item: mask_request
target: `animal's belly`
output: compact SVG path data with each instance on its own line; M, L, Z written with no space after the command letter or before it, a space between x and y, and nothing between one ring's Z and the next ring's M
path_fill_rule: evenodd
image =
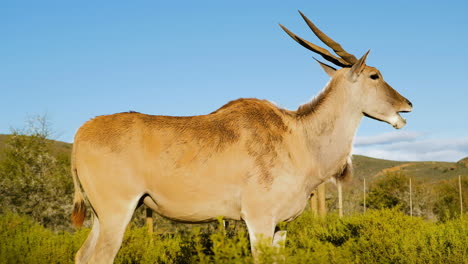
M205 162L195 161L182 167L176 167L168 166L152 170L152 173L147 175L146 179L146 193L150 196L154 203L153 209L163 216L181 221L192 222L209 221L221 217L232 219L240 219L241 195L241 191L243 187L243 178L246 176L247 166L245 161L236 163L228 159L222 159L219 157L213 157Z
M209 199L202 201L195 199L191 199L188 197L185 201L175 200L168 200L164 198L153 199L153 196L146 196L143 203L159 214L163 216L177 221L186 222L206 222L215 220L219 217L227 219L240 220L240 209L239 202L234 199L227 200L215 199Z

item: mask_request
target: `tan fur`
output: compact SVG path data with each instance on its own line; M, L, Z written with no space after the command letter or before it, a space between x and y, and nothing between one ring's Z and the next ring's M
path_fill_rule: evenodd
M342 181L352 175L350 158L353 139L358 126L364 114L389 123L398 128L405 124L398 112L411 110L411 104L381 79L376 80L369 78L373 74L380 74L376 69L365 65L365 56L357 62L359 67L346 68L328 73L333 77L328 85L317 98L293 111L282 109L265 100L243 99L232 101L208 115L185 117L154 116L137 113L122 113L97 117L87 122L78 130L73 147L72 168L75 190L74 222L80 223L84 214L82 187L94 215L92 231L76 256L76 263L112 263L122 241L123 233L137 205L141 202L163 216L182 222L201 222L215 220L219 215L227 219L244 220L247 225L254 254L258 234L272 239L277 222L294 220L304 210L311 193L319 184L332 178Z

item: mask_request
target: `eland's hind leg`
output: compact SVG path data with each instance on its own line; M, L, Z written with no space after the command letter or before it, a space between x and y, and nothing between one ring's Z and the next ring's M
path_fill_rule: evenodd
M87 263L90 257L94 250L99 233L99 222L95 214L93 212L92 215L92 219L93 223L91 231L88 235L87 239L86 240L77 253L75 257L75 263L78 264L83 264Z
M124 233L141 196L137 196L130 200L108 200L105 206L96 211L98 215L99 223L99 233L94 250L88 263L112 263L121 245Z

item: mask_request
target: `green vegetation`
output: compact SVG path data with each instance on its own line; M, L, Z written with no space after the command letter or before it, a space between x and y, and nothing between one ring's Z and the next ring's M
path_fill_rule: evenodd
M409 179L412 178L413 215L422 216L427 219L434 221L446 218L447 212L443 213L444 209L436 209L437 206L444 206L451 202L449 218L457 217L459 213L459 201L457 185L458 176L462 177L464 196L464 212L468 210L468 200L466 189L466 183L468 179L468 157L457 162L404 162L383 160L356 155L353 156L354 176L352 181L343 185L343 194L344 214L349 215L363 212L364 178L366 182L367 201L371 208L390 208L396 205L378 205L376 199L384 199L379 202L391 202L389 198L396 199L392 203L397 203L403 211L409 214ZM327 205L332 211L336 210L337 198L336 187L330 182L327 186ZM451 197L444 203L437 202L442 196ZM453 187L447 188L440 188L448 184Z
M58 229L66 227L62 224L68 222L71 206L70 202L73 189L69 166L70 162L69 156L55 150L53 142L47 139L50 135L50 129L45 118L38 117L33 119L25 130L14 130L11 136L7 138L3 149L0 164L0 214L7 210L21 214L30 215L34 219L45 226Z
M405 214L410 215L410 204L409 177L401 172L394 172L392 173L386 173L385 177L382 177L375 180L368 194L368 207L376 209L390 208L399 207ZM427 213L432 214L432 212L428 210L431 206L433 201L428 199L431 195L429 190L422 188L423 185L420 180L412 180L412 198L413 202L412 207L412 213L416 216L426 216Z
M13 213L5 212L0 217L0 238L0 263L72 263L75 253L79 248L89 232L88 230L81 230L75 233L63 232L55 232L40 225L29 217L21 216Z
M456 218L460 217L460 206L459 187L457 179L453 179L445 181L438 184L434 187L436 195L434 202L433 211L440 221L445 221ZM468 177L464 177L461 182L462 190L466 190L462 194L463 208L463 212L468 212L468 190Z
M416 217L411 218L397 210L384 209L371 211L363 215L348 216L341 219L332 214L325 219L314 217L308 211L294 221L282 226L288 231L286 245L281 251L262 246L261 263L270 263L275 260L279 263L468 263L468 218L451 220L443 223L431 223ZM206 226L192 225L190 231L179 229L172 232L156 233L150 236L145 228L132 225L127 229L122 246L114 263L253 263L244 226L228 227L226 231L221 225L213 229ZM0 216L0 236L5 239L0 240L0 263L73 263L74 255L90 229L81 229L74 233L64 232L54 232L39 225L27 217L9 213Z

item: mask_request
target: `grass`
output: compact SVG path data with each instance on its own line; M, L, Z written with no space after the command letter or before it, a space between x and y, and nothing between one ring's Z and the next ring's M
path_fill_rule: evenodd
M287 224L281 224L282 228L288 231L286 245L280 251L262 245L260 263L270 263L274 260L278 263L468 263L468 222L467 217L440 223L428 222L416 217L411 218L395 210L375 210L363 215L355 215L340 219L335 215L331 215L324 219L317 218L306 212L296 220ZM131 225L127 230L120 250L114 263L252 263L246 230L242 226L223 228L221 224L216 228L194 225L169 232L155 232L151 237L145 228ZM0 216L0 263L73 263L73 257L90 230L85 228L72 233L66 232L53 232L35 223L27 217L8 213Z

